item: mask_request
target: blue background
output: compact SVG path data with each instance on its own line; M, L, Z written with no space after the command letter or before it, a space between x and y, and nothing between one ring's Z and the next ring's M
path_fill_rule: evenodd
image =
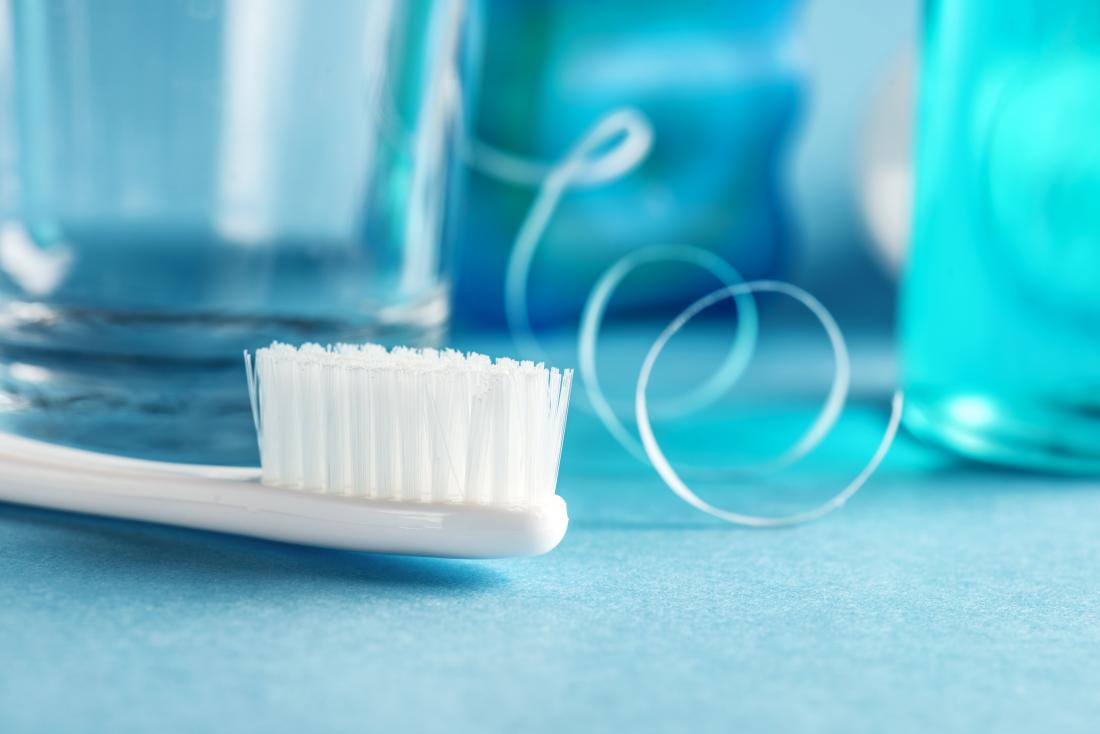
M0 730L89 732L302 731L576 732L581 731L1094 731L1100 712L1099 493L1094 482L1005 473L965 465L902 438L875 479L842 510L815 524L776 532L729 528L686 507L612 442L578 402L572 413L559 490L569 503L572 525L560 548L541 558L484 562L441 561L343 553L0 505ZM892 367L886 338L853 338L856 402L806 475L819 499L858 470L882 434ZM825 383L817 365L827 366L800 336L798 351L763 345L756 380L769 414L803 422ZM707 495L740 510L806 497L796 481L793 489ZM609 374L632 374L625 355L645 345L642 335L617 335L604 345ZM677 459L704 435L723 445L722 419L666 441ZM721 355L721 338L705 329L683 343L692 353ZM490 351L506 346L497 339L470 339ZM608 386L617 395L629 386L625 381Z

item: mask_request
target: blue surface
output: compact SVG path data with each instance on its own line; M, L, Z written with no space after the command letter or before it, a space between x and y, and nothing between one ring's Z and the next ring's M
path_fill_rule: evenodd
M882 472L846 508L815 524L785 531L746 531L723 527L678 502L649 471L625 456L581 410L573 413L559 490L570 504L573 526L560 548L543 558L479 563L381 557L327 551L0 505L0 731L29 731L441 731L573 732L584 731L1093 731L1100 716L1100 487L1094 482L1005 473L962 465L905 441L896 447ZM865 374L858 404L848 415L832 448L780 500L800 496L807 476L821 487L855 473L881 432L887 398ZM670 453L706 449L707 442L671 436ZM744 510L768 499L758 494L724 498ZM687 435L722 439L719 423Z

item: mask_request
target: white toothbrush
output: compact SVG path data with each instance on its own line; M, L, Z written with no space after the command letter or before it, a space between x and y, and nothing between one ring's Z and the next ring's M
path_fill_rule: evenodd
M0 433L0 500L210 530L309 545L404 554L475 558L535 555L552 550L563 538L568 522L565 503L555 492L572 374L532 363L447 351L340 345L331 347L273 345L245 358L250 396L260 444L261 469L190 465L132 459L67 448Z

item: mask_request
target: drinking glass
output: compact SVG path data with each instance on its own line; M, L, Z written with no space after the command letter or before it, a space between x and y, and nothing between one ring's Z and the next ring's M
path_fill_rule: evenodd
M7 0L0 9L0 428L58 442L144 457L233 463L256 460L241 352L275 341L431 343L446 324L449 308L448 249L454 198L459 191L455 119L464 23L464 3L426 0L57 0Z

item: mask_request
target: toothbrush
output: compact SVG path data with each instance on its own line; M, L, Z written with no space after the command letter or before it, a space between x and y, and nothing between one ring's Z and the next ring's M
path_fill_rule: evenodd
M415 555L478 558L538 555L557 546L568 524L565 502L555 493L572 373L529 362L445 350L394 348L391 352L378 345L292 346L277 343L244 356L249 394L261 456L261 469L164 463L100 454L0 433L0 500L325 547Z

